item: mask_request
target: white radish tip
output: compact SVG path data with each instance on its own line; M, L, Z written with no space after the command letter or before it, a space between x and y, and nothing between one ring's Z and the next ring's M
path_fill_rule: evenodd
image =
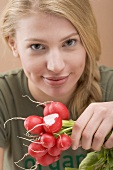
M45 124L50 126L54 124L55 122L55 118L58 118L59 116L59 114L56 113L48 115L43 118L45 123Z

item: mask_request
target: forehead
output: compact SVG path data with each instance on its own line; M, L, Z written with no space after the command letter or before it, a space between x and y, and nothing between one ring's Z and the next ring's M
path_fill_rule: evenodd
M72 25L70 21L63 17L54 15L55 14L49 14L41 12L37 12L36 14L31 14L25 17L24 17L18 21L17 25L18 27L16 28L21 29L26 28L28 29L29 27L29 31L31 29L36 29L41 30L45 29L47 30L51 28L51 29L54 28L67 29L65 28L70 29L71 29L75 30L76 28Z

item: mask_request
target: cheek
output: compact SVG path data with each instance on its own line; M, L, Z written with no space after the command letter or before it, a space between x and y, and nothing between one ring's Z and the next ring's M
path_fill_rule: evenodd
M29 61L25 61L24 59L23 65L24 66L22 66L25 73L28 78L29 79L33 81L34 82L36 82L40 77L43 73L44 68L43 70L42 67L42 65L38 64L35 62Z
M36 57L35 58L27 56L28 55L24 56L26 55L23 56L22 54L20 58L23 69L27 71L25 72L34 73L40 73L38 72L42 71L42 67L44 70L44 62L43 61L39 61L41 60Z
M28 72L26 73L32 76L32 77L36 77L40 75L42 75L42 73L44 69L43 70L41 63L40 65L35 63L33 64L31 61L30 63L26 63L23 67L23 70L24 68L25 72Z
M80 70L78 69L83 70L84 70L85 65L86 61L86 52L84 48L81 48L81 50L77 51L75 55L74 56L73 61L71 61L73 65L73 68Z
M42 58L37 56L35 53L35 55L29 52L30 51L25 49L27 48L23 45L25 44L19 44L18 47L18 51L20 59L23 69L27 71L28 72L36 72L40 70L42 70L43 64L44 66L44 62Z

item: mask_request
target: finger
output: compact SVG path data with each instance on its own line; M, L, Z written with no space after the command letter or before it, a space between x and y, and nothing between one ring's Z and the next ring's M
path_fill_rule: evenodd
M78 118L73 127L71 138L72 140L72 149L74 150L78 148L79 146L80 141L82 132L85 127L91 118L93 114L93 107L91 104L89 107L85 109L85 110L79 118Z
M109 148L113 148L113 131L110 136L107 141L106 141L104 145L105 147L106 148L111 149Z
M103 120L103 117L101 116L99 116L101 118L98 118L98 114L99 115L103 114L102 113L100 110L97 114L94 114L90 120L85 128L82 133L82 139L81 140L82 144L82 148L86 150L90 149L92 145L93 138L96 131L99 127L101 124Z
M111 120L107 119L105 119L101 124L95 134L93 140L92 145L92 149L97 150L95 151L99 151L101 148L101 147L103 144L107 135L108 135L111 130L113 125L112 126ZM112 139L111 138L108 142L110 143Z
M78 119L75 124L72 132L72 149L77 149L79 147L80 139L82 140L82 147L87 150L88 149L92 148L91 147L93 136L96 131L100 125L106 114L106 110L105 107L99 107L101 106L97 107L97 104L94 103L90 105L89 106Z

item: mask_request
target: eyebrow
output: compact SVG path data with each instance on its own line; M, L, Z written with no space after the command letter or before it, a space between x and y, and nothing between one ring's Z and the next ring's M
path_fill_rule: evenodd
M69 35L62 39L60 40L63 41L70 38L70 37L74 36L79 35L78 32L76 32L69 34Z
M39 38L40 39L36 38L28 38L24 40L27 41L35 41L44 42L48 42L44 40ZM65 37L60 40L61 41L63 41L73 36L79 35L78 32L73 32L75 33L72 33Z

